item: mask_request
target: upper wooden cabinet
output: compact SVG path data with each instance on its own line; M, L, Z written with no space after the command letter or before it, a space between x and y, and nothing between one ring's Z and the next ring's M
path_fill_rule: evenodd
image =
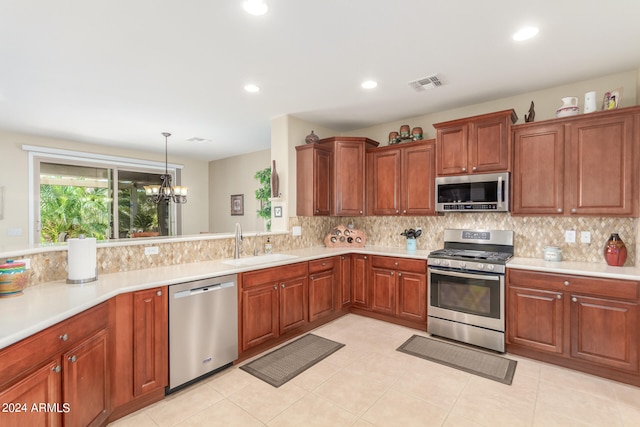
M633 168L638 159L638 137L636 133L639 128L640 108L633 108L597 113L522 125L513 126L514 154L514 164L512 178L513 198L512 213L531 215L570 215L637 216L638 173Z
M436 130L437 160L437 176L509 171L511 154L510 143L510 126L517 121L517 115L513 109L445 122L434 124Z
M365 149L378 146L378 142L362 137L334 137L323 139L315 144L296 147L297 155L296 177L297 183L297 215L302 216L330 215L335 216L365 216Z
M434 207L435 201L434 191L435 169L435 140L427 140L367 150L367 214L372 215L432 215L436 213Z

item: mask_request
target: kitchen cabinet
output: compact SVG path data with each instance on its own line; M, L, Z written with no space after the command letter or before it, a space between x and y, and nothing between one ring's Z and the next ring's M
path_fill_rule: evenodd
M434 124L436 131L436 151L437 155L436 164L437 176L456 175L475 173L483 173L509 171L511 164L511 152L510 139L511 125L517 121L517 114L511 109L492 113Z
M297 190L297 214L301 216L328 215L335 216L364 216L366 208L365 201L365 149L378 146L378 142L362 137L332 137L319 140L316 144L309 144L305 146L296 147L297 155L296 175ZM326 214L326 203L327 188L328 188L329 210Z
M336 266L337 260L334 258L326 258L309 262L309 321L312 322L327 316L334 312L336 307L336 299L338 291L336 277Z
M15 412L2 414L3 425L88 426L104 424L110 411L109 380L108 333L107 329L108 305L103 303L55 325L0 351L0 401L20 403L27 413ZM37 409L42 404L49 404L49 408L40 412L31 411L35 403Z
M369 215L431 215L435 214L434 182L435 178L435 140L426 140L372 149L367 150L367 211Z
M242 352L274 339L283 334L301 327L308 323L308 263L304 262L280 267L276 267L244 273L240 274L241 290L240 328Z
M331 173L332 169L331 156L331 148L327 146L323 146L316 144L309 144L301 146L296 146L296 184L297 188L296 207L297 216L328 216L330 213L331 201Z
M352 307L368 310L370 309L369 280L370 263L369 256L361 254L352 254L352 266L351 287Z
M546 273L513 269L508 269L507 332L507 348L509 352L536 358L619 380L629 382L629 374L635 378L631 382L640 383L639 355L638 351L640 334L639 283L634 281L597 278L583 276Z
M340 292L339 293L338 305L337 309L346 309L351 306L352 296L351 284L352 270L352 255L348 254L349 255L343 255L339 257L339 280L338 280Z
M111 352L114 368L111 372L111 396L113 411L110 421L119 418L163 398L165 389L168 384L168 292L167 287L158 287L129 293L121 294L110 300L110 329L114 345Z
M514 168L512 180L513 196L512 213L516 215L557 215L638 216L638 175L632 165L637 164L640 138L636 133L640 115L640 108L633 107L614 111L600 112L549 121L519 125L513 127L514 153Z
M426 307L427 300L426 291L426 261L413 259L371 256L371 276L372 298L371 310L378 313L413 322L424 324L427 316Z

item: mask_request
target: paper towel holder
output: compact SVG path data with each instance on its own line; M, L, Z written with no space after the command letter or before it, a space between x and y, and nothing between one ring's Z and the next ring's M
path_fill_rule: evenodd
M93 282L98 280L98 269L97 264L95 268L95 273L92 277L77 279L73 279L67 278L66 281L67 284L83 284ZM86 235L82 234L78 236L78 239L85 239L85 236ZM94 247L95 249L95 244Z

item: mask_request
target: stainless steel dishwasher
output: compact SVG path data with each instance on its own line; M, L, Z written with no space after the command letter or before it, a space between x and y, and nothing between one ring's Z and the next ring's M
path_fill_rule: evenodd
M198 379L228 366L238 357L238 345L237 278L235 274L219 277L183 283L169 286L169 385L167 393Z

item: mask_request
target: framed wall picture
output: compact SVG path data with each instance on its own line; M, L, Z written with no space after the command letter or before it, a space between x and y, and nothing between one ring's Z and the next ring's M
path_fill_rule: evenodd
M244 195L242 194L239 194L230 196L231 214L233 216L244 215Z
M282 207L280 206L275 206L274 209L274 217L279 218L283 217L282 216Z

